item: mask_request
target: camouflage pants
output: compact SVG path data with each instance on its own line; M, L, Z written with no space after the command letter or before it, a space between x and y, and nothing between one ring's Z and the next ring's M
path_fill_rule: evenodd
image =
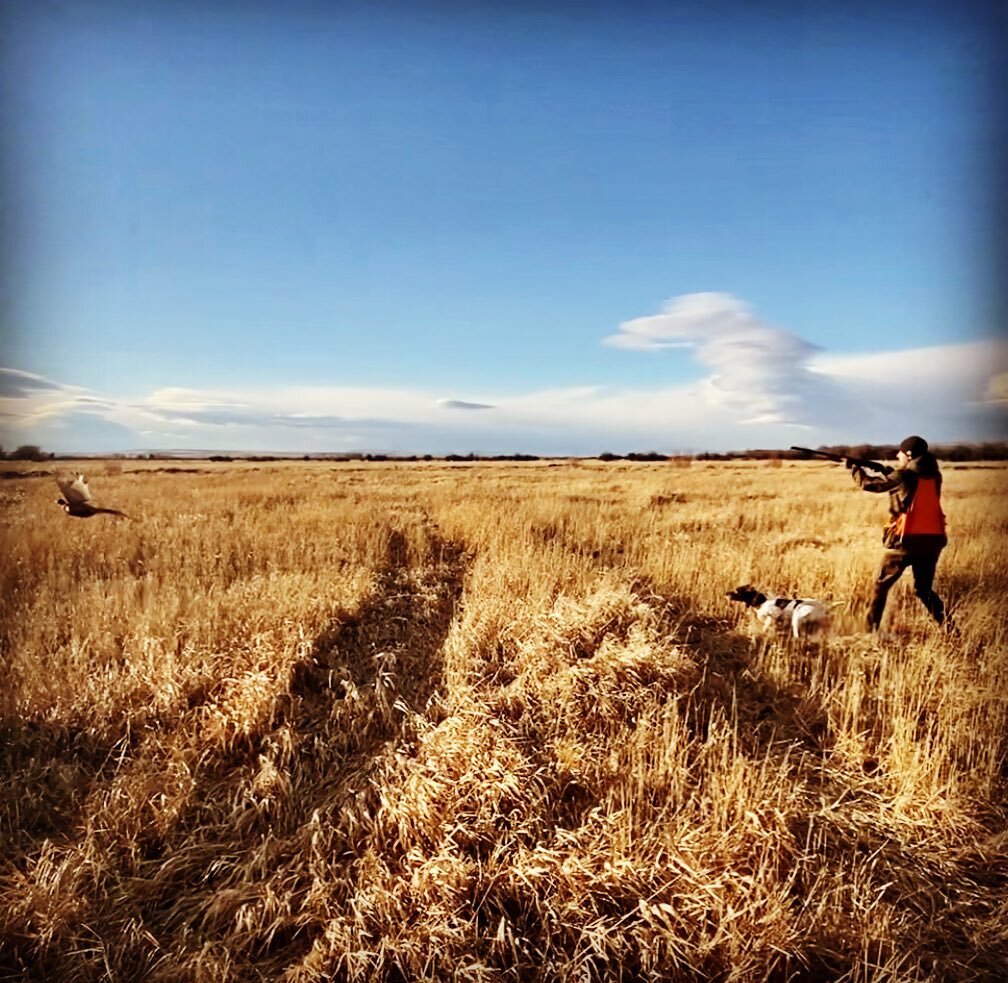
M944 605L941 599L932 589L937 563L941 552L940 548L920 552L901 549L887 549L874 584L868 620L868 631L877 630L881 622L889 591L909 566L913 573L915 593L938 624L942 624L945 619Z

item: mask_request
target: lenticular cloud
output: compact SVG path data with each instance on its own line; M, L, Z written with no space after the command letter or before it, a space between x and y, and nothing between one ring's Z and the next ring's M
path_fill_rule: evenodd
M618 333L605 339L606 344L634 350L649 351L678 348L691 350L696 361L712 371L700 387L707 402L737 412L740 423L810 423L813 394L818 404L829 395L823 391L825 380L809 371L809 362L820 349L794 333L770 326L757 318L747 304L728 294L709 292L683 295L666 301L660 314L633 319L621 324Z
M618 333L605 339L606 343L618 347L640 350L653 350L691 345L701 340L711 340L751 332L754 327L763 327L753 316L745 303L726 293L703 292L682 295L665 302L660 314L632 319L621 324Z

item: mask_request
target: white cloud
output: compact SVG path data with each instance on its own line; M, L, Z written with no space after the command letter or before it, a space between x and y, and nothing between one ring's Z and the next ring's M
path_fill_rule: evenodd
M160 386L138 400L90 391L11 370L0 370L0 443L36 443L59 450L115 450L178 446L240 450L332 450L360 449L442 453L452 451L563 453L597 453L603 450L689 450L787 446L800 434L802 443L893 442L910 433L922 433L933 442L1004 438L1008 419L1008 343L994 340L878 353L829 353L794 333L763 323L744 303L726 294L704 293L670 299L659 314L625 322L607 342L646 353L676 348L673 357L690 359L703 374L689 383L645 388L586 385L497 397L492 391L461 400L425 390L333 386L205 389Z
M725 408L738 414L740 422L778 424L808 424L815 406L821 409L836 402L837 394L808 372L811 358L821 349L795 334L772 326L757 318L745 303L726 293L705 292L684 295L667 300L659 314L623 322L617 333L603 340L610 345L643 351L677 348L688 350L696 362L711 372L698 391L705 405Z
M1008 406L1008 372L1002 372L992 376L989 380L984 395L984 401L988 403L1003 406Z
M1008 343L993 340L884 352L835 354L827 352L797 334L764 323L739 299L724 293L695 293L667 300L659 314L627 321L605 343L644 352L673 348L687 349L693 360L710 372L695 387L696 409L729 411L734 423L764 432L769 428L783 442L790 428L821 434L824 441L856 439L890 441L903 430L929 430L938 439L988 439L1005 436L1005 417L995 409L1008 385L997 378L1008 369Z
M855 387L892 385L907 390L936 390L946 396L956 394L960 399L982 401L985 390L999 374L1008 370L1008 343L990 339L949 345L923 347L914 349L863 354L820 354L811 361L810 370L835 379L842 379L845 385Z
M641 350L653 350L674 347L688 347L700 340L728 336L738 332L746 332L755 323L747 305L728 294L713 292L700 292L680 296L666 301L660 314L632 319L621 324L617 334L607 337L604 342L613 346Z

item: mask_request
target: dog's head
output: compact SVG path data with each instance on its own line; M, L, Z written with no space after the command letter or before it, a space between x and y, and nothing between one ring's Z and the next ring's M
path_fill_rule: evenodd
M756 607L762 604L766 601L767 597L764 593L759 591L750 584L746 584L738 587L726 594L729 599L740 602L751 607Z

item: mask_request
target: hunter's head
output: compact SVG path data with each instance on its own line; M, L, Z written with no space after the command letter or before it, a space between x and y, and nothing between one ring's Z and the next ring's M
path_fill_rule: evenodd
M918 459L924 456L928 450L928 445L926 440L920 436L912 435L904 439L899 446L899 458L902 464Z

